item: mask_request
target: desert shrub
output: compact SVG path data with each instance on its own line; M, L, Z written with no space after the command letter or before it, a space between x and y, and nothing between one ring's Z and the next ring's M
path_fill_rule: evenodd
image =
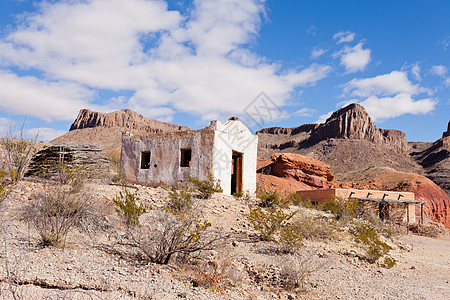
M249 205L250 214L246 217L253 226L261 235L261 239L266 241L273 240L275 233L281 229L296 213L297 211L290 213L285 213L282 209L273 207L269 208L265 210L260 207L253 207Z
M296 218L293 223L299 231L300 236L305 239L312 240L320 240L324 241L329 240L333 240L338 238L338 230L337 226L334 222L330 222L326 219L318 217L315 218L302 213L297 214Z
M122 189L112 200L115 205L115 209L118 215L126 226L129 227L139 226L139 217L147 211L147 207L142 203L136 203L141 199L137 196L138 190L136 189L134 193L130 192L125 183L122 183Z
M263 189L259 189L255 192L258 199L259 199L258 204L260 207L271 208L277 206L286 206L286 204L280 197L277 191L267 191Z
M239 192L233 193L233 197L235 197L235 198L247 201L250 201L251 197L250 193L248 191L242 192L243 191Z
M312 258L316 256L303 250L299 255L288 255L282 260L281 265L280 276L281 286L285 289L291 291L304 292L307 290L308 280L310 276L320 268L323 266Z
M309 208L313 207L312 203L310 201L303 197L299 194L295 192L292 192L287 196L285 201L290 204L298 206L308 207Z
M297 224L287 224L281 228L279 232L279 244L281 245L283 253L294 253L299 247L303 246L303 242L302 231L300 227L299 228Z
M361 208L360 204L357 200L351 199L343 199L336 196L333 200L324 202L320 207L323 211L328 211L334 214L338 220L348 221L358 216L361 212Z
M8 197L12 190L12 189L11 185L7 182L6 177L6 171L0 169L0 203L2 203L2 201Z
M22 120L15 129L11 125L6 128L6 134L1 140L1 146L4 151L4 156L7 171L11 180L15 182L22 180L27 170L29 164L36 151L36 141L38 134L37 134L32 138L27 138L25 135L25 120Z
M365 251L366 258L368 262L373 263L377 261L381 257L386 254L392 249L389 245L384 242L380 240L379 232L376 228L372 226L367 224L361 223L362 224L357 224L355 228L351 231L353 235L354 240L357 246L361 248Z
M106 153L107 157L109 161L113 171L118 174L119 174L120 170L120 151L114 150L107 150Z
M426 225L422 224L413 224L409 225L409 230L414 233L422 236L433 237L438 237L443 234L445 233L445 228L439 226L438 223L435 224Z
M202 199L208 199L215 193L221 193L224 191L221 187L220 180L215 180L212 174L209 174L207 179L202 181L191 177L189 177L188 181L193 184Z
M174 213L177 213L186 210L191 209L194 203L192 195L192 189L185 184L176 184L172 186L165 189L169 190L169 201L166 207Z
M384 262L380 265L383 267L389 269L395 266L396 264L396 263L395 259L392 258L388 256L387 255L384 259Z
M81 226L81 222L89 215L93 205L91 196L85 190L85 178L81 169L83 168L74 167L73 176L70 180L69 184L65 184L60 181L55 184L47 186L44 192L25 205L21 213L21 219L36 229L40 236L43 245L48 246L64 247L66 238L70 230L77 226ZM65 172L66 167L61 167L59 172Z
M215 248L219 242L225 238L217 228L213 228L208 220L203 220L200 210L196 209L188 209L190 210L177 212L176 214L168 210L163 210L155 211L154 217L146 224L137 229L132 234L136 245L151 262L161 264L167 264L174 254L189 254L204 250L211 250Z

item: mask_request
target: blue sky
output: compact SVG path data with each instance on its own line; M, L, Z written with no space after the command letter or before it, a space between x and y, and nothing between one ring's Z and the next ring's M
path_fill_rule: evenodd
M323 122L330 113L353 101L363 105L380 128L397 129L405 132L409 141L433 141L440 138L450 118L450 1L319 1L204 0L192 1L99 0L44 1L5 0L0 3L0 128L25 116L28 128L40 128L40 137L47 140L66 132L82 107L104 112L130 108L148 117L196 128L204 127L212 119L226 120L231 114L241 117L253 131L270 126L292 127L307 123Z

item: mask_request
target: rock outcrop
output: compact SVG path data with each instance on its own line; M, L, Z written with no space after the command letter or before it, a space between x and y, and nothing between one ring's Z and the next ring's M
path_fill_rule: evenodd
M265 182L270 182L269 186L264 186L270 189L271 185L276 185L283 191L295 192L299 190L303 190L319 188L329 188L332 184L334 177L330 170L330 165L303 155L290 153L277 153L272 155L271 160L258 159L258 172L262 174L260 177ZM282 179L293 182L289 183L279 180ZM270 176L278 178L279 179L271 178Z
M50 179L55 179L57 175L57 166L59 161L63 162L69 167L74 165L83 167L87 177L91 179L107 179L110 175L109 161L101 147L95 144L85 143L69 143L50 146L38 151L31 162L26 176Z
M450 121L449 121L447 129L447 131L443 133L443 138L450 136Z
M260 140L261 147L269 147L281 149L292 147L302 148L309 147L322 141L329 139L340 139L365 140L377 145L381 145L400 152L408 151L409 147L404 133L398 130L382 129L377 128L364 108L364 107L358 104L352 104L340 109L332 114L323 124L307 124L293 128L284 128L280 127L266 128L258 131L257 134L262 137ZM276 140L270 138L268 135L275 135L279 137L278 144L275 144Z
M426 171L426 176L432 180L437 184L450 196L450 140L449 129L446 133L445 131L442 138L433 143L413 144L413 150L410 154Z
M188 130L189 128L184 126L180 126L147 118L131 110L127 109L106 113L97 112L86 109L81 109L76 119L70 128L70 131L79 129L99 127L108 127L106 128L119 127L137 130L142 130L148 133L161 133Z
M107 113L94 112L86 109L81 109L74 123L71 126L69 132L51 141L53 144L68 143L81 143L86 142L99 144L106 150L121 149L121 144L122 132L126 131L136 135L141 135L174 132L188 130L189 128L146 118L139 114L128 109Z

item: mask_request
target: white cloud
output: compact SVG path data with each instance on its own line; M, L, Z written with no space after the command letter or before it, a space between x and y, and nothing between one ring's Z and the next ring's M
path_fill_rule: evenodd
M421 81L420 68L420 66L418 62L417 62L412 66L411 71L412 74L416 80Z
M355 33L348 31L342 31L333 35L333 39L337 40L336 44L347 42L351 42L353 41L355 37Z
M32 137L37 137L37 140L48 142L68 132L64 130L56 130L52 128L44 127L40 128L33 128L26 131L26 135Z
M317 110L309 108L302 108L293 113L295 114L294 115L301 117L310 117L316 113L317 113Z
M434 65L434 67L433 65L430 71L431 73L432 74L436 76L443 77L446 75L447 71L447 70L446 66L442 65Z
M318 120L314 122L317 123L325 123L327 119L331 116L334 111L331 111L325 114L320 115Z
M447 78L444 82L445 86L450 87L450 78Z
M0 66L37 70L43 74L38 77L19 77L9 72L3 72L1 80L12 82L17 86L6 93L0 90L1 108L19 113L26 109L29 114L45 119L73 119L80 106L89 106L89 101L94 99L91 90L104 89L118 92L125 91L129 97L113 96L110 102L140 110L145 115L169 120L175 111L191 112L206 116L216 113L235 114L241 112L262 90L278 105L283 105L297 87L312 85L329 74L331 67L315 64L300 70L281 71L281 66L269 62L251 51L248 46L257 36L264 11L263 0L195 0L188 16L182 16L178 11L168 11L166 2L139 0L93 0L89 1L76 1L46 2L38 13L27 15L19 26L0 42ZM14 98L20 98L22 109L13 103Z
M363 49L363 43L359 43L353 47L346 47L335 55L340 57L341 63L345 68L348 73L354 73L358 71L364 71L371 59L371 49Z
M378 98L375 95L359 103L365 107L365 108L374 121L379 121L400 116L407 113L417 115L430 113L435 107L438 102L430 98L417 100L412 99L411 95L401 93L391 97Z
M80 108L87 107L97 107L92 105L87 100L93 97L91 91L77 84L65 82L53 82L41 80L33 76L20 77L13 73L0 70L0 100L0 108L12 113L37 117L47 121L54 120L73 120Z
M350 102L358 102L365 107L370 116L377 121L393 118L406 114L426 114L430 112L436 107L437 101L431 98L427 98L416 100L412 96L422 93L432 94L429 90L418 85L414 85L409 81L406 73L401 71L393 71L390 73L370 78L360 79L354 79L344 85L344 94L361 99L354 99Z
M311 52L311 58L317 58L321 56L327 52L329 50L327 49L319 48L317 49L313 49Z
M370 78L360 79L354 79L344 85L344 93L354 96L365 97L373 95L379 95L383 96L388 95L393 95L399 93L415 94L426 91L418 85L414 85L409 81L406 73L401 71L393 71L390 73Z

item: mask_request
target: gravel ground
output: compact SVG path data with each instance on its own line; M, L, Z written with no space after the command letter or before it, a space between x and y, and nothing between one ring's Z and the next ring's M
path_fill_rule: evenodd
M259 242L244 215L248 212L248 202L229 196L217 194L208 200L204 200L203 212L212 225L222 227L225 233L231 234L231 238L216 250L201 253L202 260L198 266L173 261L168 265L158 265L136 259L136 253L119 243L123 231L110 200L120 191L120 187L106 184L89 184L109 228L102 230L94 227L88 232L74 231L69 234L66 247L62 249L40 246L37 233L18 220L17 213L26 201L31 201L44 188L42 183L23 181L16 187L11 197L3 203L0 209L1 246L0 251L0 299L13 299L12 290L19 299L447 299L450 294L450 235L430 238L411 235L403 236L391 243L394 249L390 253L398 263L391 269L383 268L377 264L370 264L359 258L359 250L345 237L339 241L321 242L305 241L305 245L294 255L282 254L274 242ZM157 207L163 205L167 198L167 192L161 188L139 187L139 197L150 206ZM295 290L288 288L282 274L298 277L299 271L305 271L304 286Z

